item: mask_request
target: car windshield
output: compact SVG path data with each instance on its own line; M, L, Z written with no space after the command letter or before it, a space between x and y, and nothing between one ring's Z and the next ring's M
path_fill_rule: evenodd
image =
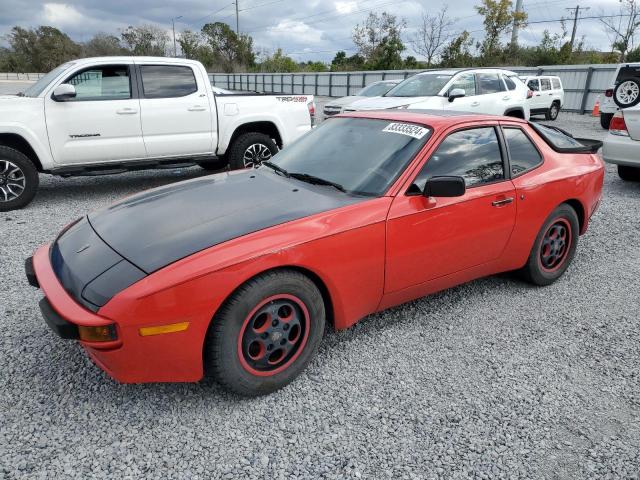
M35 97L39 96L46 87L56 78L62 73L73 65L73 63L67 63L59 66L52 70L48 73L42 77L34 84L28 88L22 94L27 97Z
M395 84L389 83L378 82L370 85L361 90L358 94L358 96L373 97L384 95L387 91L388 92Z
M274 156L271 163L275 165L260 167L269 168L279 167L280 173L300 177L300 174L334 184L351 194L373 196L383 195L427 141L431 134L430 128L409 123L365 118L333 118L326 121Z
M384 95L387 97L406 97L433 96L437 95L452 77L450 74L434 73L427 73L414 76L400 83Z

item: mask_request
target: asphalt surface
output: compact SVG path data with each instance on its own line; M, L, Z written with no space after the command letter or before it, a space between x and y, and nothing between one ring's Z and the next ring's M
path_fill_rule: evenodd
M640 184L623 183L608 166L603 201L566 275L551 287L535 288L507 274L484 279L369 317L347 331L328 334L311 366L292 385L267 397L249 400L230 395L208 379L198 384L118 385L91 363L77 344L59 339L46 328L37 306L41 293L26 284L22 263L39 245L51 241L64 225L81 215L143 189L203 174L198 168L133 173L107 177L61 179L42 175L41 189L33 204L23 210L0 215L0 478L315 478L425 479L430 478L638 478L640 470L640 286L637 275L640 270ZM581 136L603 136L594 118L562 114L557 124Z

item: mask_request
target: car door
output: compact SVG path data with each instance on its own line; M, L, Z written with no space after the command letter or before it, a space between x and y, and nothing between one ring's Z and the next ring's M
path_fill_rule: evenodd
M541 78L540 81L541 92L540 101L541 101L540 108L548 109L551 105L553 98L554 94L552 90L551 80L548 78Z
M385 287L385 293L397 291L496 260L502 255L514 227L516 214L515 201L515 190L506 170L497 125L475 126L450 132L438 146L413 180L412 187L395 198L388 215ZM427 198L415 192L423 189L428 177L449 175L462 176L468 188L463 196L452 198Z
M475 74L471 72L464 72L455 77L447 91L447 96L443 100L443 109L446 111L457 111L474 112L479 110L480 105L480 101L478 100ZM449 93L455 89L461 89L465 90L465 96L451 100L447 98Z
M481 72L476 74L476 80L479 94L478 99L480 103L479 112L488 114L503 115L509 106L511 98L511 93L507 91L505 85L500 77L499 73L487 72Z
M540 81L537 77L533 79L530 79L527 83L528 88L533 91L533 95L530 101L530 106L531 110L540 110L544 108L544 99L542 98L542 94L540 90Z
M86 67L75 71L53 87L63 83L74 85L77 97L63 101L55 101L50 92L45 98L45 116L51 151L56 164L63 165L142 159L146 157L140 118L140 107L132 64L111 64Z
M139 63L138 67L140 82L140 100L142 127L145 145L149 157L156 158L175 156L205 155L214 153L214 122L212 109L213 101L203 78L190 66L184 65Z

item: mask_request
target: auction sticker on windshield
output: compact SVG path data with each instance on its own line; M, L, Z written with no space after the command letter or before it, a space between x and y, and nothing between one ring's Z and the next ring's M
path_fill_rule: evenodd
M387 132L401 134L410 136L417 139L420 139L429 132L429 129L416 125L404 123L391 123L383 129L383 132Z

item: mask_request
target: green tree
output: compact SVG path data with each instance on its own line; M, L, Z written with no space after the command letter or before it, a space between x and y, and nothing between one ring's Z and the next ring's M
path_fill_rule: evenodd
M494 64L502 48L500 40L501 36L511 30L514 25L520 28L526 26L527 14L524 12L517 12L512 9L512 0L482 0L480 5L475 7L476 11L484 18L483 22L485 31L485 38L481 44L480 50L484 63L489 63Z
M331 71L352 71L365 69L364 68L365 59L358 54L348 57L344 51L338 51L335 56L331 63L330 68Z
M300 65L302 71L315 72L324 72L328 69L326 64L322 62L316 61L309 61L305 62L301 62Z
M446 67L466 67L470 66L475 62L470 50L473 44L473 39L467 31L465 30L445 46L441 54L441 66Z
M637 30L640 25L640 10L636 0L619 0L620 6L619 15L609 18L600 18L607 32L613 40L612 45L613 49L620 52L619 62L625 62L628 50L633 49Z
M100 33L95 34L93 38L82 45L82 55L85 57L91 57L117 55L125 55L130 54L129 50L121 44L121 40L115 36L100 32Z
M166 56L167 48L169 41L169 37L166 31L159 27L154 25L141 25L136 27L130 26L121 32L121 38L133 55L142 56Z
M81 54L81 47L62 32L56 28L48 26L41 26L36 29L27 29L15 26L6 37L12 52L11 59L15 70L26 72L27 71L47 72L59 65L74 58L78 58Z
M260 64L259 71L264 72L295 72L300 69L298 64L291 58L283 54L282 49L278 48L272 55L267 55Z
M407 56L404 60L404 68L411 69L416 69L420 68L420 66L417 60L414 56Z
M398 20L396 16L383 11L382 14L370 13L362 25L358 24L353 31L352 37L360 55L365 59L365 66L369 69L387 69L402 68L403 63L401 53L406 49L400 37L406 25L405 20Z
M190 30L185 30L178 35L177 41L185 58L190 59L197 59L200 50L202 45L202 38L200 32L194 32Z
M238 36L226 23L218 22L203 25L202 32L203 38L213 55L214 61L223 71L229 73L240 70L246 70L255 65L255 54L253 50L253 40L251 36L242 34Z

